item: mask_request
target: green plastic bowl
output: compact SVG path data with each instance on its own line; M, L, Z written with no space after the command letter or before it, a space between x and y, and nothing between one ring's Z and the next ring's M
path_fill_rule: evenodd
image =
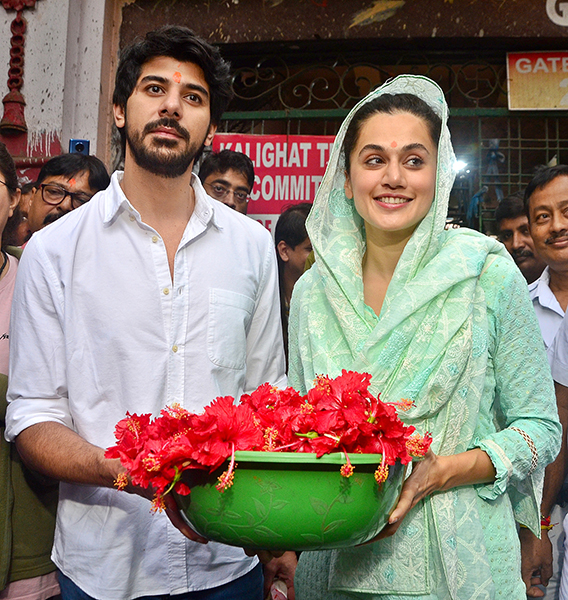
M350 478L344 478L338 470L346 461L344 453L333 453L317 458L315 454L302 453L241 451L235 453L237 464L233 486L221 493L215 487L218 476L227 468L228 463L212 474L190 470L184 473L184 481L193 489L188 496L175 495L178 505L190 524L197 532L211 540L230 545L253 549L282 550L313 550L339 548L354 546L370 540L382 530L399 497L406 469L399 463L391 467L387 481L380 485L374 480L374 473L381 460L381 455L361 454L348 455L356 470Z

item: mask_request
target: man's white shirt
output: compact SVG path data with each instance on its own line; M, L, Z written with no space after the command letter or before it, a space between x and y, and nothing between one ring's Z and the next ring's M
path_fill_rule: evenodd
M538 320L550 363L552 362L552 348L555 337L564 317L564 312L558 301L549 286L550 280L549 267L547 266L539 278L535 281L529 284L529 292L536 314Z
M10 441L28 426L49 420L70 427L90 443L104 448L114 444L114 425L129 413L158 415L163 407L175 403L197 412L219 395L237 397L267 381L280 387L285 385L277 270L272 237L261 225L208 197L195 175L192 180L196 203L175 257L174 278L172 282L164 243L156 231L143 222L120 188L121 173L113 174L111 185L85 205L33 236L21 259L13 302L9 402L6 435ZM111 489L61 483L53 559L59 568L89 595L107 600L117 600L147 595L174 594L218 586L242 576L258 563L241 550L210 542L206 547L185 539L164 514L151 514L149 500Z
M554 354L557 341L561 335L562 325L564 321L564 311L549 286L550 280L549 266L547 266L538 280L529 284L529 292L538 319L552 372L554 377ZM553 549L553 575L545 591L545 598L558 598L561 574L564 569L563 565L564 555L564 532L562 527L556 526L547 534ZM566 507L556 504L552 506L551 517L553 523L563 522L566 512Z
M552 357L551 370L554 381L568 387L568 319L564 319L557 333L551 352Z

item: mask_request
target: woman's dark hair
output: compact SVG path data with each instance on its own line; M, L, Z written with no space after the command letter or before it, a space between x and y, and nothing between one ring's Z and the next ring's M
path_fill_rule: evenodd
M124 49L121 53L116 75L113 97L113 104L124 108L135 87L144 64L154 58L163 56L173 58L178 61L193 63L201 68L209 88L210 96L210 109L211 123L217 126L232 96L230 72L230 66L222 57L218 49L197 36L188 28L177 26L164 26L154 31L148 32L144 39L136 41ZM123 150L125 146L125 133L124 128L119 129Z
M0 177L5 184L11 196L14 195L19 187L15 164L4 143L0 142ZM19 221L21 221L21 214L17 210L18 214L17 218L13 215L9 218L4 229L4 231L0 232L2 250L12 241L7 236L6 231L11 229L11 227L16 227Z
M1 246L3 251L8 246L13 246L17 247L23 242L18 239L18 229L24 220L24 216L19 206L16 206L12 215L7 220L5 227L1 234Z
M407 112L425 121L433 142L437 146L441 132L442 122L440 118L426 102L417 96L408 93L394 94L385 93L366 103L355 113L347 129L343 144L343 151L346 171L350 172L350 156L358 140L362 126L370 117L377 113L395 114Z
M4 143L0 142L0 171L2 178L11 194L12 196L19 187L15 164Z

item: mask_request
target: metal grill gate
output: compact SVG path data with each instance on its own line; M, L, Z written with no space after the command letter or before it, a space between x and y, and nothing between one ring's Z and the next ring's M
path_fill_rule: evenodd
M358 100L387 79L400 73L424 74L436 80L445 91L450 110L450 128L457 158L466 165L457 176L450 203L450 215L454 221L467 224L487 233L492 231L494 210L500 198L522 189L532 177L535 167L555 160L559 163L568 163L568 121L562 112L512 112L507 109L505 62L505 53L473 57L463 53L452 64L440 53L419 54L407 53L395 56L382 52L363 59L360 53L324 57L318 64L307 63L308 58L291 60L287 56L237 59L233 85L235 98L220 127L220 131L261 134L314 135L335 135L343 119ZM472 199L484 188L478 211L473 210Z

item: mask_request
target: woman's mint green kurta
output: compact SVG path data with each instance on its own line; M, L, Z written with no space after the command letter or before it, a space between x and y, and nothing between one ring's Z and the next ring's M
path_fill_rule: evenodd
M290 317L290 384L305 393L317 374L338 375L344 368L372 373L372 389L388 402L410 397L416 405L402 416L407 423L434 434L433 451L449 456L478 446L488 452L498 473L495 484L463 487L430 496L413 509L394 536L365 547L328 553L304 553L297 576L297 600L352 597L332 594L327 589L363 593L364 597L466 600L524 596L515 518L539 534L539 510L544 468L559 451L561 430L557 417L553 387L540 333L524 280L500 243L468 229L444 231L454 158L446 123L447 109L442 92L432 81L420 76L400 76L362 101L383 93L414 93L429 103L445 122L439 143L436 195L431 209L406 246L390 284L379 318L364 303L361 265L365 247L363 224L343 191L343 161L339 152L350 115L340 130L307 226L317 263L295 286Z

